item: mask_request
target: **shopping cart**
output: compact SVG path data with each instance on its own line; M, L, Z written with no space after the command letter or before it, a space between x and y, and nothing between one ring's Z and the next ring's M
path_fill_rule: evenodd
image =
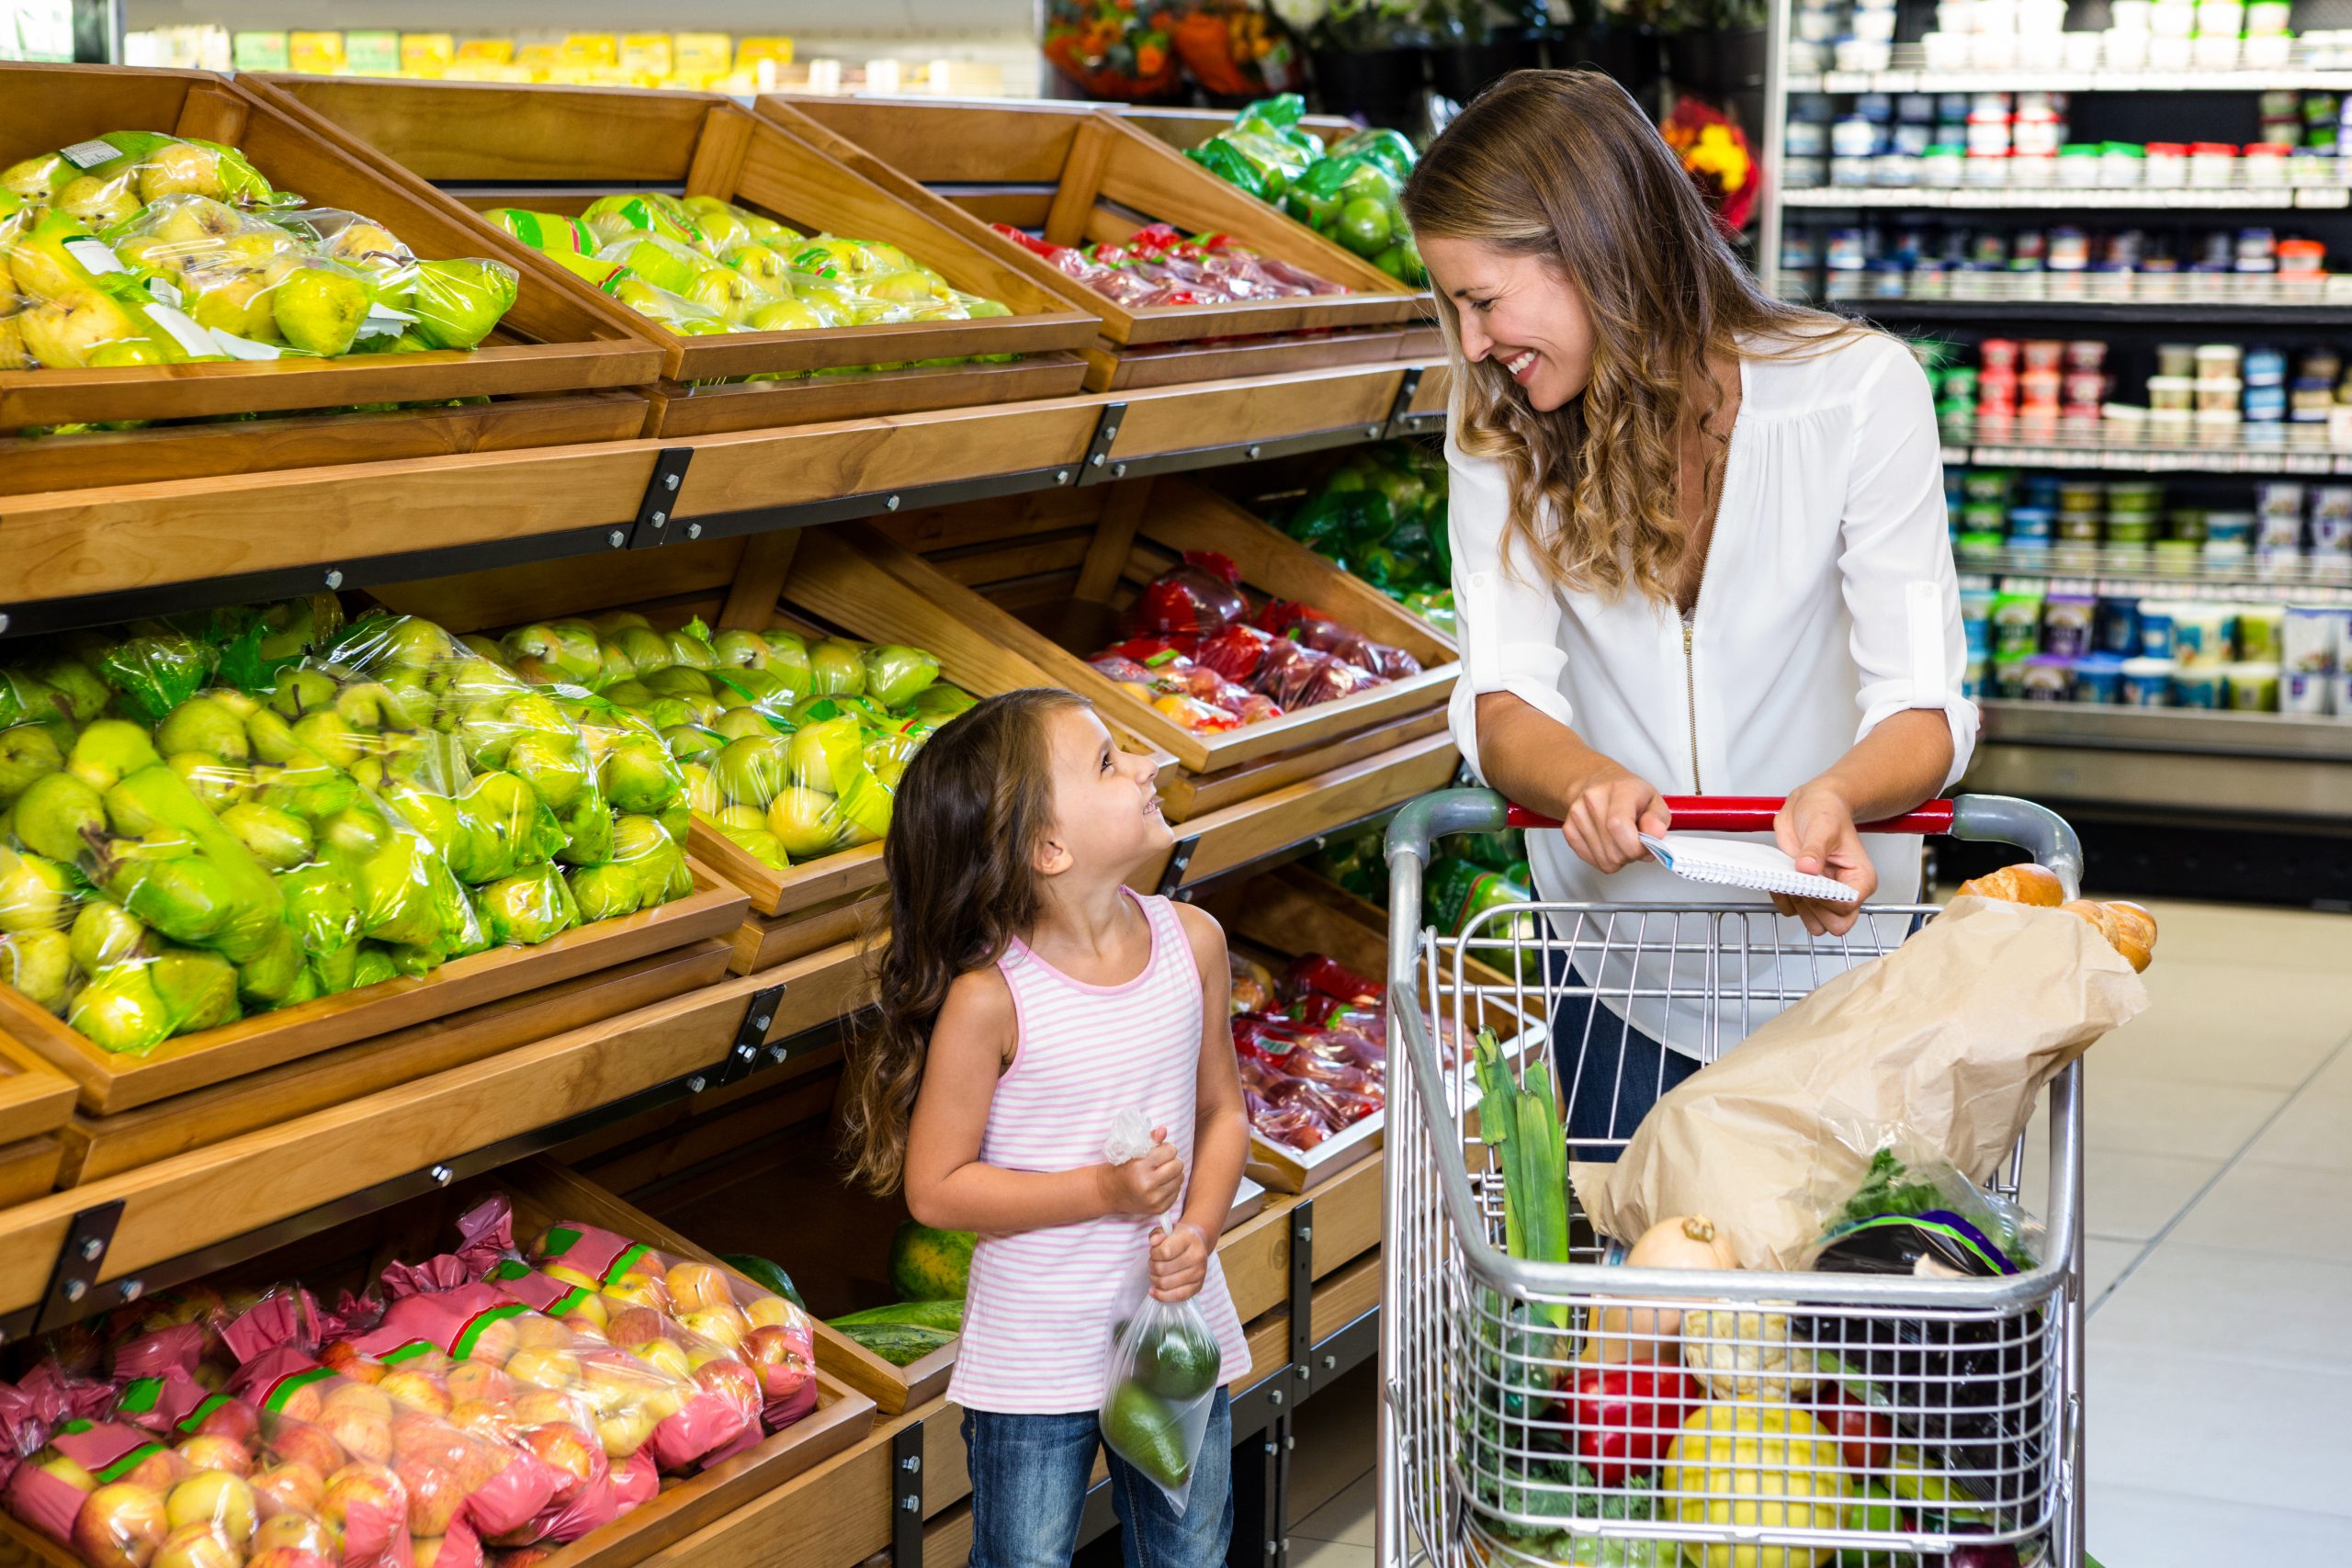
M1384 1564L1577 1563L1640 1568L1800 1568L1826 1562L1887 1568L1941 1562L2082 1564L2081 1085L2079 1062L2052 1082L2047 1224L2037 1267L1995 1278L1629 1269L1603 1263L1609 1243L1577 1219L1570 1263L1521 1261L1505 1254L1501 1168L1476 1132L1479 1093L1467 1041L1479 1017L1551 1021L1562 997L1591 998L1585 1030L1620 1030L1623 1012L1654 1024L1667 1010L1720 1021L1698 1054L1707 1060L1846 965L1892 951L1934 908L1869 906L1845 939L1785 942L1769 905L1512 904L1484 911L1452 938L1422 925L1422 876L1435 838L1541 824L1486 790L1453 790L1411 802L1391 827L1390 996L1428 1001L1391 1007L1389 1089L1378 1532ZM1964 796L1924 807L1871 831L1949 834L2024 847L2076 895L2080 845L2067 823L2043 807L2005 797ZM1670 800L1677 829L1768 832L1779 800ZM1512 1071L1522 1087L1558 1060L1560 1099L1597 1090L1576 1081L1582 1042L1522 1037ZM2025 1153L2021 1143L1994 1187L2015 1198ZM1623 1052L1620 1073L1652 1070Z

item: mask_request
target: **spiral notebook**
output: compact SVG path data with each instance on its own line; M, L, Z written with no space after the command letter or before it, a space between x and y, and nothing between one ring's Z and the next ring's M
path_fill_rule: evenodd
M1772 844L1669 833L1664 836L1640 835L1643 843L1666 869L1692 881L1849 904L1859 898L1856 890L1831 878L1798 873L1792 858Z

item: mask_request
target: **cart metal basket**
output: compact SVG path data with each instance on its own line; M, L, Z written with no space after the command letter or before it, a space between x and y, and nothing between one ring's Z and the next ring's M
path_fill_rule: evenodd
M1422 926L1422 879L1434 839L1530 822L1492 792L1455 789L1412 802L1391 828L1390 995L1427 1001L1390 1008L1390 1073L1378 1528L1383 1564L1568 1563L1641 1568L1913 1567L1944 1562L2082 1564L2081 1064L2052 1082L2048 1210L2038 1264L1993 1278L1617 1268L1577 1214L1570 1263L1521 1261L1506 1255L1501 1166L1479 1134L1470 1021L1501 1004L1546 1027L1564 999L1588 998L1578 1038L1521 1052L1508 1068L1523 1087L1558 1063L1557 1098L1615 1090L1664 1053L1614 1052L1618 1084L1577 1082L1589 1042L1664 1016L1704 1021L1703 1061L1849 964L1892 951L1935 908L1871 905L1845 938L1787 942L1769 905L1512 904L1484 911L1453 938ZM2025 847L2075 896L2082 861L2074 831L2048 809L2006 797L1960 796L1870 830L1952 835ZM1671 800L1677 829L1768 831L1778 800ZM1512 980L1479 985L1463 966L1472 957ZM1995 1188L2015 1197L2023 1145ZM1590 1139L1567 1149L1572 1160L1598 1153Z

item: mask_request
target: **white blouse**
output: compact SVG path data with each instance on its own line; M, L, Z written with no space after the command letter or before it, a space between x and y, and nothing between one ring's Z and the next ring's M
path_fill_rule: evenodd
M1523 548L1501 559L1509 487L1499 463L1465 455L1450 434L1451 525L1463 674L1452 695L1451 726L1466 761L1482 780L1475 705L1479 693L1509 691L1666 794L1780 795L1820 774L1888 716L1912 707L1943 711L1955 752L1946 786L1966 769L1976 736L1977 708L1961 694L1965 656L1931 394L1925 375L1901 343L1873 333L1808 357L1742 359L1742 398L1725 459L1718 516L1696 604L1689 620L1630 590L1615 601L1550 586ZM1611 1000L1611 1010L1682 1052L1711 1058L1779 1010L1780 1003L1844 967L1841 938L1809 939L1794 919L1727 919L1722 951L1636 968L1625 956L1636 927L1622 921L1607 958L1580 954L1578 969L1604 991L1657 993ZM1605 876L1577 857L1556 831L1527 835L1538 892L1546 900L1680 905L1768 901L1763 896L1698 886L1647 861ZM1878 903L1915 901L1920 886L1918 839L1871 834L1863 840L1879 874ZM1711 955L1722 1007L1703 1006ZM1651 919L1648 942L1660 941L1666 925Z

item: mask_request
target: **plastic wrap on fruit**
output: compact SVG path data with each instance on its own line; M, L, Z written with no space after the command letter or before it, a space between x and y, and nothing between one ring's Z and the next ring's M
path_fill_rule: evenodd
M1274 976L1266 966L1240 953L1228 950L1228 962L1231 1010L1237 1014L1256 1012L1272 1007L1274 998Z
M1168 694L1154 698L1151 705L1187 731L1206 734L1221 733L1239 728L1242 722L1238 715L1181 694Z
M1089 660L1091 667L1112 681L1137 688L1143 693L1149 693L1154 680L1154 672L1135 660L1115 654L1099 654Z
M1313 706L1377 682L1374 679L1326 655L1282 638L1272 643L1252 682L1261 692L1287 709Z
M805 1313L780 1296L754 1290L716 1265L666 1255L608 1231L567 1222L549 1228L526 1245L525 1256L553 1279L597 1289L616 1303L649 1307L674 1317L681 1326L733 1352L760 1380L763 1424L772 1431L806 1415L815 1403L813 1325Z
M1272 1141L1303 1151L1317 1146L1337 1130L1335 1124L1310 1107L1296 1105L1274 1106L1254 1091L1245 1090L1245 1102L1256 1100L1249 1111L1252 1129Z
M1126 617L1132 633L1201 635L1249 618L1249 604L1238 590L1239 570L1228 558L1210 551L1189 551L1182 563L1143 585Z
M1296 957L1283 972L1278 983L1278 993L1285 1002L1294 1001L1312 991L1353 1003L1374 1003L1385 990L1383 983L1362 975L1328 955L1311 953Z
M1227 625L1197 638L1190 652L1194 661L1232 682L1247 684L1253 681L1276 638L1269 633L1244 622Z

